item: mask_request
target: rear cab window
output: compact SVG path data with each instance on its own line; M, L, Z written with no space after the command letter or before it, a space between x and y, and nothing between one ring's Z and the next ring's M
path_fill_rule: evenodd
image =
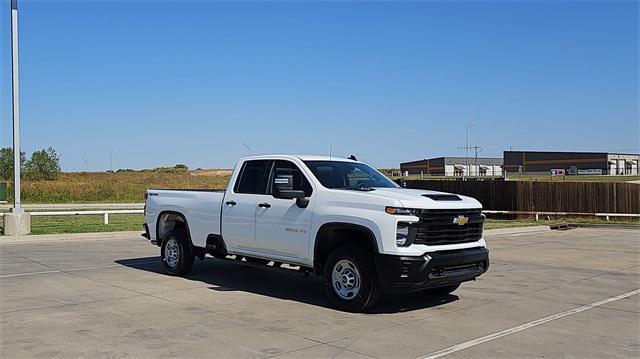
M234 192L240 194L266 194L267 183L272 161L270 160L252 160L244 162L234 186Z

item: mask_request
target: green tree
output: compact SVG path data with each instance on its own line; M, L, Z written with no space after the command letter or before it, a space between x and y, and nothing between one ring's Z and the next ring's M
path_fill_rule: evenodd
M25 165L25 178L31 180L56 180L61 171L59 163L59 156L53 148L49 147L50 148L33 152L30 160Z
M13 152L13 148L0 148L0 180L4 180L8 181L13 178L14 165ZM21 164L21 170L25 171L24 170L26 162L26 157L25 152L21 152L20 158Z

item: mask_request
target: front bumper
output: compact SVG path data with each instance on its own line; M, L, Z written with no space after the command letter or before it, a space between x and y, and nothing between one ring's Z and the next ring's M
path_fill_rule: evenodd
M379 280L382 286L388 288L397 288L418 289L439 287L468 281L474 279L487 271L489 266L489 252L487 248L480 247L465 249L425 253L421 256L402 256L379 254L375 255L375 265Z

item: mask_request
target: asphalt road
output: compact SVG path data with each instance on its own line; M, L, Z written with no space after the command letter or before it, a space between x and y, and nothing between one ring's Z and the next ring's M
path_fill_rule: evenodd
M633 230L576 229L571 231L521 234L501 234L488 236L492 259L491 270L477 281L465 284L453 295L435 299L422 293L387 295L376 309L366 314L348 314L331 309L324 297L318 279L271 272L208 259L197 263L189 278L176 278L161 274L157 248L136 237L107 237L60 240L0 240L0 332L2 357L264 357L307 358L311 357L454 358L573 357L579 358L640 357L640 232Z

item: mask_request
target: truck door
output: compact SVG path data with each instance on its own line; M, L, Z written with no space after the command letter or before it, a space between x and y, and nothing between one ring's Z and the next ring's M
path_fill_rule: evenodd
M267 188L267 194L258 196L260 198L257 203L258 209L256 216L256 245L258 252L269 253L271 258L277 257L284 259L291 258L300 259L305 262L308 260L313 201L312 197L313 193L312 187L305 175L295 163L285 160L276 160L271 171ZM310 201L306 208L299 208L294 199L283 199L272 197L274 179L279 175L291 176L293 180L293 190L305 190L305 195Z
M266 193L266 186L272 161L268 160L253 160L244 162L234 185L225 195L222 210L222 235L228 249L255 250L255 218L258 208L258 196Z

